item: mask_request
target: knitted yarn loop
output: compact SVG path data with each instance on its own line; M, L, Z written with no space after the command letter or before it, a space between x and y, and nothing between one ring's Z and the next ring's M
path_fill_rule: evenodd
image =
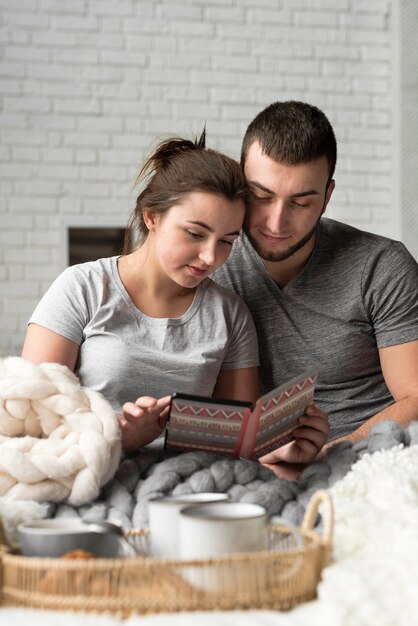
M20 357L8 357L0 360L0 495L8 499L58 502L65 501L77 506L96 498L102 486L110 480L116 471L121 457L121 442L117 417L110 405L100 393L81 387L80 382L70 369L60 364L44 363L36 365Z

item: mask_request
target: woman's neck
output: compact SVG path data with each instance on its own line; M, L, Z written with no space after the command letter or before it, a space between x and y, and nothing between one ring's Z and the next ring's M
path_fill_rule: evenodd
M153 250L145 243L131 254L118 258L118 269L121 280L132 301L139 310L151 317L161 318L172 317L181 317L188 309L193 301L196 289L188 289L177 284L164 274L159 267L153 254Z

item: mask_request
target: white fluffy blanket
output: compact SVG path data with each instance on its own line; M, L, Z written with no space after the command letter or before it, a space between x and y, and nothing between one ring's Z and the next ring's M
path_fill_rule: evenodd
M67 501L77 506L97 497L101 488L114 474L121 458L121 443L117 417L108 402L97 392L81 387L79 380L66 366L50 363L35 365L19 357L8 357L0 360L0 496L15 500L56 501Z
M324 571L323 580L319 587L319 602L330 611L330 626L409 626L418 622L418 445L404 448L401 444L388 450L367 454L353 466L352 470L330 490L334 502L335 514L334 563Z

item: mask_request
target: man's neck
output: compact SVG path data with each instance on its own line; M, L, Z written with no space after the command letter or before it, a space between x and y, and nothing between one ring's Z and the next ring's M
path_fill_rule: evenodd
M314 235L305 246L286 259L281 261L271 261L263 260L264 265L274 280L280 288L284 288L295 278L301 273L308 262L315 246L316 237Z

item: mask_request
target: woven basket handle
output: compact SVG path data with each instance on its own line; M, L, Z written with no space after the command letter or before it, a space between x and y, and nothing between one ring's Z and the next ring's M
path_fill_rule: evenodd
M323 538L327 543L331 543L333 534L334 524L333 507L331 498L327 491L323 489L318 489L313 495L310 500L306 509L302 525L302 529L309 531L313 530L316 520L319 508L322 503L323 506L323 511L324 527Z
M3 524L1 516L0 517L0 546L7 546L8 544L7 540L6 539L6 535Z

